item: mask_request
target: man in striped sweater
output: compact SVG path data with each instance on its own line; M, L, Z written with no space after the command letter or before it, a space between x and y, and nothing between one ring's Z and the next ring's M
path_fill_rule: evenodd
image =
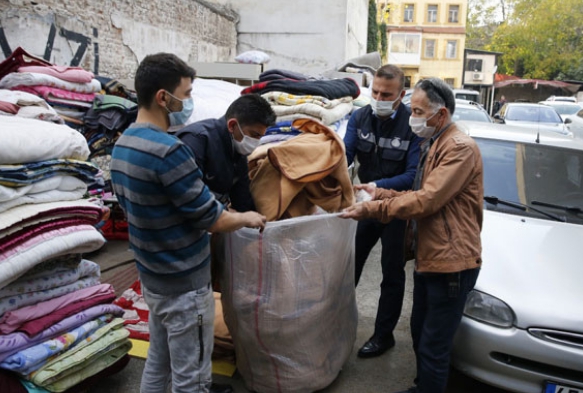
M174 136L167 134L169 126L181 124L191 115L193 107L191 93L195 71L173 54L160 53L145 57L137 69L135 83L138 100L138 113L136 122L129 127L118 140L113 150L111 167L113 188L128 221L130 245L134 252L144 297L149 309L150 345L141 383L141 393L164 393L171 380L173 393L210 392L211 388L211 355L213 347L214 301L211 287L209 232L233 231L242 227L264 228L266 218L255 212L236 213L224 210L205 185L191 149Z

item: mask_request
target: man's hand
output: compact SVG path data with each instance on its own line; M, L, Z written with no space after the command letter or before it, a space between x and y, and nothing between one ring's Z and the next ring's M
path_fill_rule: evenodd
M261 230L262 232L265 227L266 222L266 218L265 216L253 211L247 211L249 212L241 213L244 217L245 227L252 228L257 228Z
M371 200L375 200L376 198L376 191L377 187L375 183L374 182L370 182L370 183L354 185L354 191L356 192L360 190L362 190L369 194L371 196Z
M357 203L344 209L342 213L340 215L341 218L350 218L356 220L361 220L365 218L366 210L363 203Z

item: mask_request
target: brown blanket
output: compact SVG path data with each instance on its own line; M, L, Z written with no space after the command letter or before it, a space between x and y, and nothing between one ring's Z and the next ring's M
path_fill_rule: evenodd
M307 119L298 119L293 122L292 127L299 129L302 134L276 145L259 146L249 158L249 174L251 181L251 191L258 211L271 221L313 214L317 205L328 212L337 212L355 202L351 181L348 172L343 140L333 131L319 122Z

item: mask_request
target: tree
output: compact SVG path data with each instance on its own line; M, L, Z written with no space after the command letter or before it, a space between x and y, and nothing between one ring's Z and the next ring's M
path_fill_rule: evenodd
M580 21L583 14L583 2L579 0L512 0L511 12L495 31L489 44L485 45L486 49L503 53L499 67L499 72L508 73L527 78L548 79L583 79L583 70L580 65L583 61L583 27Z
M378 50L378 28L377 19L376 0L369 0L368 23L367 46L367 53L373 52Z
M379 25L380 41L380 47L381 59L385 59L387 55L388 51L387 29L387 25L383 22Z

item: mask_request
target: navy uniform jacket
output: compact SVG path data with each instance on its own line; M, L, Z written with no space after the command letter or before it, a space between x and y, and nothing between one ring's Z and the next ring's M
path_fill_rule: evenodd
M375 182L378 187L400 191L412 189L419 158L419 148L420 138L413 134L409 125L410 109L401 103L395 113L387 119L380 119L373 114L370 104L354 112L349 121L344 139L349 166L357 156L360 165L358 171L358 175L361 183Z
M227 205L229 200L233 209L242 212L256 209L250 192L247 157L242 155L235 151L232 137L228 130L225 116L218 119L207 119L188 125L174 134L194 151L196 162L203 174L203 180L219 201Z

